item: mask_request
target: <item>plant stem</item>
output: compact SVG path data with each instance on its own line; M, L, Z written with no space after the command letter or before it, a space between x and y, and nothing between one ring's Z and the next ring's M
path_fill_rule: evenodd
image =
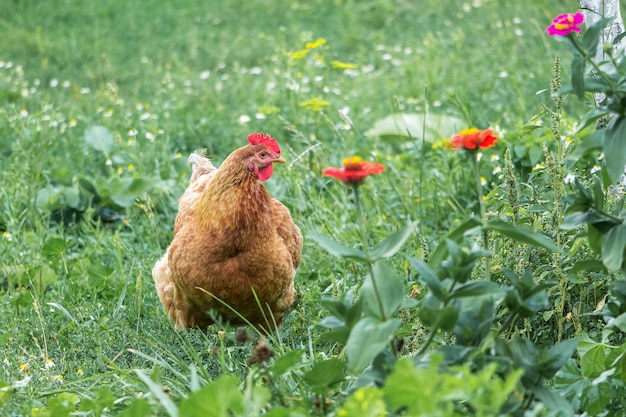
M356 213L364 252L367 259L366 261L372 282L373 288L380 311L382 320L385 321L387 320L384 310L383 305L377 285L374 273L373 262L370 256L370 252L362 209L360 198L360 191L359 193L360 184L356 184L352 187L354 191Z
M482 186L479 169L477 156L475 152L471 152L470 154L472 161L473 168L475 179L475 183L480 210L480 215L482 226L483 242L484 250L489 250L489 245L488 232L486 229L487 224L485 204L483 198ZM491 280L491 272L490 257L488 254L485 258L485 279L489 281Z

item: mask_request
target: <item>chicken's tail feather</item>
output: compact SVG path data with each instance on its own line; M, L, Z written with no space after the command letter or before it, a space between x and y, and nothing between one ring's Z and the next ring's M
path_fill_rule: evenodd
M191 182L193 182L200 176L212 172L216 170L216 168L206 156L207 152L207 148L201 148L191 153L188 159L188 163L192 165L192 171Z

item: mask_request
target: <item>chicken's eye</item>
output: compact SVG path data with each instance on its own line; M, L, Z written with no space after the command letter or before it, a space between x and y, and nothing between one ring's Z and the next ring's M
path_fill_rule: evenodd
M266 151L265 153L264 151L260 153L259 156L263 159L267 158L268 155Z

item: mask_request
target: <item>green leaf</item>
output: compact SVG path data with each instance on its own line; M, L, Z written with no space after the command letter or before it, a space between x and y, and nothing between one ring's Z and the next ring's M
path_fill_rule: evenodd
M302 350L293 350L275 359L274 363L271 365L270 370L276 378L284 374L299 365L301 361L303 352Z
M619 270L623 264L624 258L624 251L626 247L626 223L612 227L601 239L601 250L603 263L609 270Z
M496 218L487 221L486 230L490 230L498 232L503 235L520 242L558 252L561 250L550 239L531 230L518 226L513 225Z
M618 316L610 319L607 323L606 327L611 328L616 327L623 332L626 332L626 313L623 313Z
M465 234L475 229L478 229L481 225L481 221L476 217L472 217L448 234L448 239L459 242ZM439 244L429 257L429 265L435 267L439 267L447 255L448 253L448 247L445 240L441 240Z
M603 29L609 24L614 21L613 17L600 19L592 25L588 27L583 31L580 39L582 48L589 57L593 57L595 55L599 42L602 37L600 35Z
M370 317L364 317L355 325L350 334L346 347L346 351L348 362L348 369L353 375L362 372L383 349L388 346L395 332L399 327L401 323L399 319L393 319L383 322Z
M193 393L186 399L180 403L179 411L181 416L188 417L229 417L233 415L240 415L243 411L243 395L239 387L239 378L231 375L223 375L202 389ZM174 415L170 412L170 416Z
M319 394L324 394L333 386L345 380L346 376L345 371L345 363L337 358L332 358L319 362L315 363L312 369L303 376L303 380L311 387L313 391Z
M152 410L147 398L139 398L134 400L133 400L127 408L119 414L119 417L148 417L153 415Z
M87 128L84 134L84 139L85 143L95 150L103 152L105 155L109 155L112 148L114 144L114 136L106 127L97 125Z
M563 398L563 396L544 386L534 386L531 390L534 395L546 406L551 410L556 412L558 411L557 415L561 415L574 416L574 410L571 404Z
M145 371L139 369L135 369L135 372L142 381L148 388L154 397L158 400L170 417L178 417L178 409L176 405L163 390L161 385L157 382L153 381L151 377L145 373ZM190 413L189 417L193 416Z
M379 388L373 387L362 387L357 390L348 398L335 415L343 417L384 417L388 415L385 403L382 398L384 393Z
M583 333L579 341L577 350L580 358L580 363L581 375L586 378L593 379L599 376L603 371L607 369L606 359L609 353L609 346L602 343L598 343L593 340L587 335Z
M455 298L468 297L492 295L493 296L501 296L506 292L501 286L494 282L488 281L472 281L458 286L449 294L449 298Z
M570 401L573 407L577 409L581 407L581 400L587 397L589 392L592 387L592 380L583 377L580 370L573 359L570 359L566 364L557 374L554 380L554 387L564 398Z
M427 264L420 260L409 256L407 258L412 267L417 271L419 281L426 285L435 297L442 301L446 301L446 294L438 277L435 273Z
M452 305L434 307L427 304L422 304L418 311L418 316L424 325L439 328L445 331L448 331L453 329L457 323L459 318L459 312L458 308Z
M50 258L54 258L61 257L69 247L69 244L70 243L61 238L55 237L47 240L42 247L41 252L45 257Z
M620 115L614 117L606 128L603 152L604 151L606 163L605 167L606 173L613 185L618 180L624 172L626 164L626 117Z
M567 166L571 168L574 164L587 155L593 152L594 153L603 148L605 129L601 129L587 136L580 142L566 159ZM594 121L605 114L607 111L596 114L598 116L589 122ZM595 111L599 108L593 107Z
M111 200L120 207L126 208L132 206L137 198L141 197L144 193L150 189L151 185L150 181L142 178L124 179L114 178L109 182Z
M585 59L575 54L572 59L571 72L572 70L571 79L572 89L578 98L582 99L584 98L585 90L584 79L585 63Z
M384 258L388 258L396 254L402 247L413 231L413 224L411 223L395 233L389 236L373 248L371 252L371 256L373 260Z
M363 311L369 316L384 320L393 316L402 304L403 300L403 287L399 277L394 270L381 260L374 264L373 269L374 276L368 275L361 289L361 295L363 299Z
M340 258L350 258L364 261L368 259L363 251L351 248L343 244L337 242L325 236L316 233L312 231L307 231L306 237L311 239L316 242L331 255Z
M448 137L457 132L465 126L465 121L451 115L430 113L424 114L404 113L399 113L390 115L382 119L376 121L371 129L366 132L367 137L378 137L387 142L405 142L411 139L424 139L430 142L437 140L443 137Z

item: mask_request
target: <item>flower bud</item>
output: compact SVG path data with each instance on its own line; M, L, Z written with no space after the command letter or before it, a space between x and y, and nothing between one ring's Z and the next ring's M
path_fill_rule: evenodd
M603 53L609 55L609 56L612 55L614 48L613 49L613 44L607 42L602 45L602 49Z

